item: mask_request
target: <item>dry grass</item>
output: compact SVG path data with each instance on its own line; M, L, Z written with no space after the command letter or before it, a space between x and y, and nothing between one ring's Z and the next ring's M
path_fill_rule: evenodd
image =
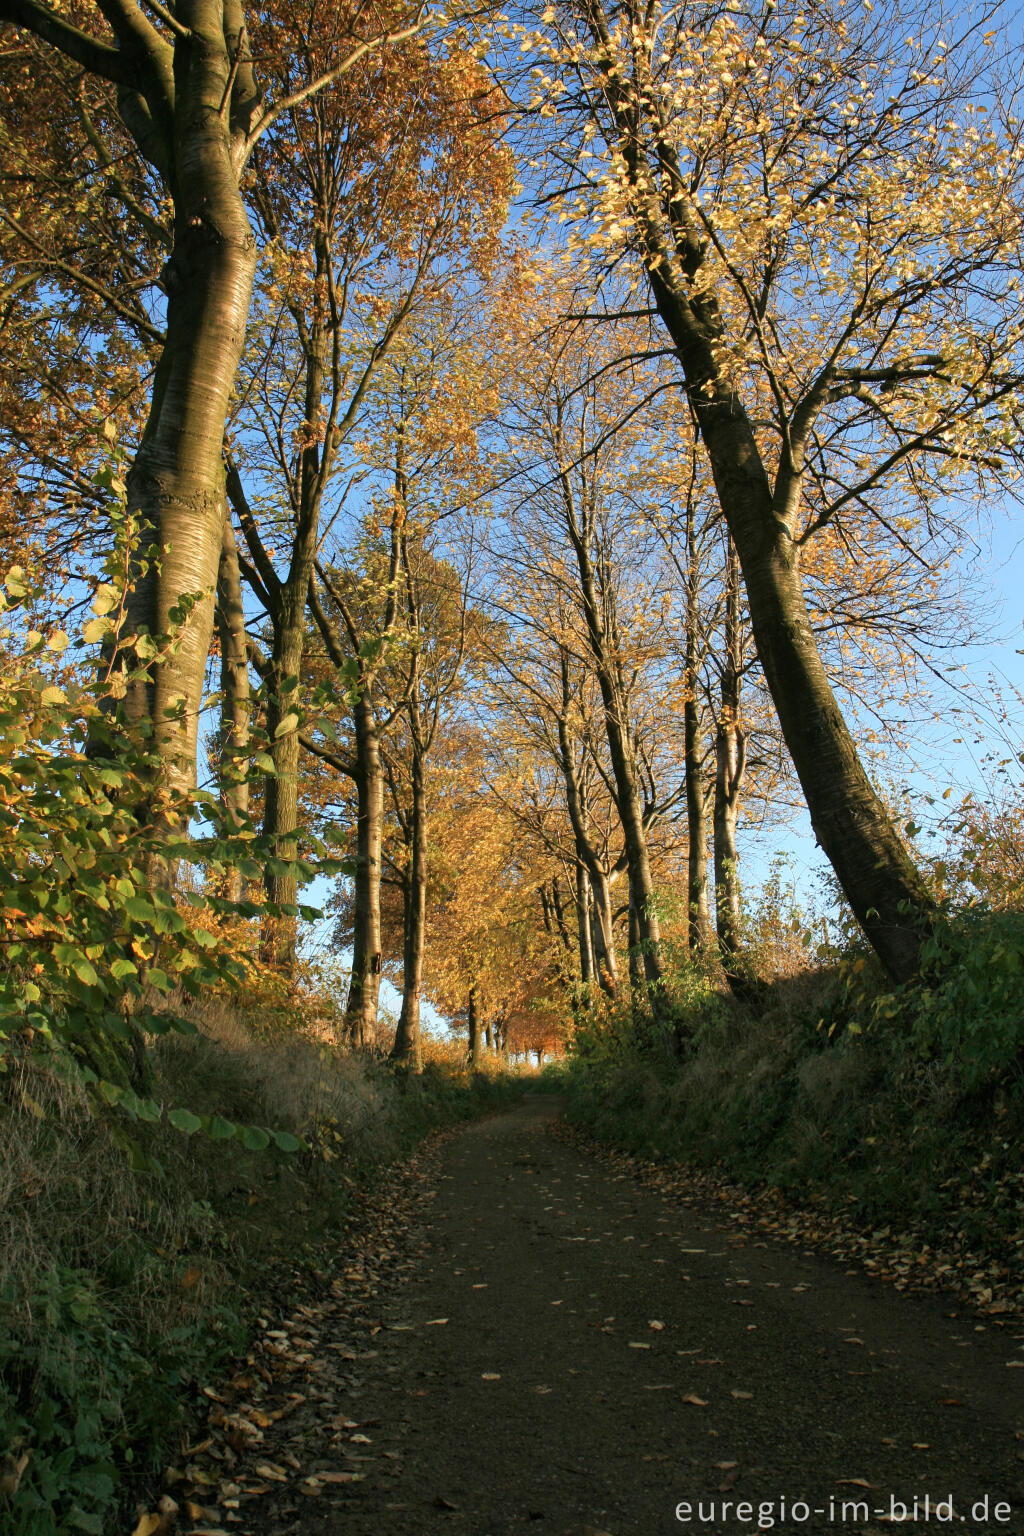
M123 1486L129 1452L138 1465L180 1431L193 1383L211 1369L219 1351L237 1349L278 1264L326 1263L356 1186L408 1149L429 1126L462 1117L501 1099L503 1081L466 1071L456 1043L428 1043L422 1078L392 1073L379 1061L342 1053L310 1032L271 1033L266 1015L251 1022L239 1011L213 999L195 1013L196 1036L164 1035L152 1043L158 1094L163 1102L245 1125L289 1131L307 1141L304 1153L250 1152L238 1141L183 1136L167 1123L129 1124L95 1116L80 1085L35 1057L6 1057L0 1079L0 1131L5 1153L0 1169L0 1450L32 1453L12 1506L0 1492L0 1528L14 1536L56 1536L65 1532L106 1533ZM147 1172L132 1168L141 1153L152 1161Z

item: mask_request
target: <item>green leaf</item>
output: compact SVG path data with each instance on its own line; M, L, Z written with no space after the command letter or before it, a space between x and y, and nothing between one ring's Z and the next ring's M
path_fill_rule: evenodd
M290 1132L275 1130L270 1132L270 1136L277 1147L282 1151L289 1153L297 1152L304 1149L304 1143Z
M83 957L72 964L72 970L82 984L90 987L98 985L99 978L92 964Z
M110 967L110 973L114 980L119 981L138 974L138 968L135 963L124 957L119 957L113 961Z
M215 1140L227 1140L235 1137L236 1129L234 1124L215 1114L209 1121L206 1127L208 1135Z
M89 644L100 642L111 632L112 626L110 620L104 617L96 617L86 622L82 627L81 634L84 641Z
M293 712L286 715L279 723L275 730L274 735L275 740L287 734L294 732L299 723L299 716Z
M102 584L97 589L91 606L94 613L98 616L106 615L117 606L120 600L120 594L116 588L109 584Z
M168 1122L176 1129L187 1135L193 1135L202 1128L202 1121L199 1116L184 1108L175 1108L168 1112Z
M253 1126L241 1125L236 1128L237 1139L248 1149L254 1151L262 1151L270 1145L270 1134L263 1129Z
M276 766L271 756L264 752L260 751L253 754L253 764L266 774L272 775L276 774Z

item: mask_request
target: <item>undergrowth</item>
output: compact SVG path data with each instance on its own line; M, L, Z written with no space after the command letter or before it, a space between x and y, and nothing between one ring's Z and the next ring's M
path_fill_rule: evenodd
M435 1126L471 1115L509 1096L509 1079L464 1071L438 1048L420 1078L401 1074L295 1034L258 1040L230 1007L217 1002L197 1012L198 1035L167 1035L154 1044L156 1092L161 1100L229 1121L272 1126L304 1139L301 1152L250 1151L237 1140L183 1135L166 1122L132 1124L133 1155L113 1119L98 1116L85 1086L51 1060L9 1054L0 1084L0 1135L6 1152L0 1172L0 1448L0 1526L13 1536L109 1532L135 1476L161 1467L186 1432L198 1385L244 1344L251 1316L300 1264L325 1267L355 1193ZM151 1166L138 1172L139 1144Z
M885 986L872 961L853 951L838 965L790 975L756 987L743 1004L698 979L676 990L684 999L687 1047L681 1060L671 1062L624 1014L600 1016L579 1029L562 1073L568 1117L601 1140L642 1155L720 1169L736 1181L778 1188L795 1201L823 1206L862 1226L909 1225L947 1248L980 1248L1022 1272L1024 1262L1024 1026L1017 981L1024 961L1024 917L1005 913L964 915L940 931L927 950L921 978L898 991Z

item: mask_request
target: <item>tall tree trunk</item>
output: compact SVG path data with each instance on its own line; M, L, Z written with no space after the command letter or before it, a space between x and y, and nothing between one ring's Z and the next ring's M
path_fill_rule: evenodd
M711 941L711 922L708 885L707 826L707 798L704 785L699 705L688 693L684 706L685 791L688 846L687 852L689 941L692 953L706 953Z
M595 968L591 890L587 870L583 860L578 854L575 866L574 892L577 915L577 925L581 984L584 989L589 989L595 978Z
M353 708L356 744L357 830L352 973L343 1029L354 1048L361 1049L372 1043L376 1030L382 962L380 893L383 802L383 776L376 721L368 690L364 688Z
M826 674L811 625L802 584L796 522L803 463L794 464L776 502L747 411L719 362L725 329L713 293L691 298L686 279L660 265L650 270L652 295L674 343L709 459L719 500L740 561L757 651L805 797L817 840L831 863L853 911L888 972L898 982L915 974L923 932L935 909L926 886L865 771ZM697 268L703 258L694 248L692 261Z
M150 412L140 447L127 479L129 510L143 523L142 549L154 542L161 550L157 561L135 556L134 581L126 603L128 631L158 636L178 627L178 644L138 682L130 683L124 705L133 723L148 722L161 754L165 780L175 790L189 790L195 779L197 738L205 667L213 631L214 599L222 550L224 517L223 439L228 406L244 339L257 253L231 161L229 135L218 109L227 88L229 63L222 41L215 47L190 49L188 68L176 73L174 247L163 276L167 295L166 342L156 368Z
M485 1048L489 1054L494 1048L494 1041L492 1027L490 1021L486 1021L484 1027Z
M568 725L570 694L569 661L567 650L560 648L562 707L557 716L560 765L565 783L566 801L574 834L577 857L577 899L580 900L580 880L585 877L584 893L587 902L585 928L583 907L579 908L581 971L585 983L595 979L608 996L614 999L618 988L607 872L589 836L589 810L576 766ZM584 974L584 952L585 948L587 970Z
M630 893L630 904L636 923L636 947L642 958L642 967L654 1014L660 1017L662 1011L664 964L661 949L660 925L655 906L655 895L637 771L625 714L624 700L617 696L619 689L609 687L605 707L606 734L616 790L616 804L623 833Z
M743 657L740 605L740 570L732 539L727 537L724 653L720 689L720 708L716 736L716 775L714 813L714 842L717 936L727 975L731 971L739 945L741 920L741 898L737 859L736 831L745 766L745 738L741 727L740 698Z
M628 910L628 956L630 981L635 1008L638 996L643 991L645 979L642 957L640 951L640 927L631 893Z
M773 489L732 365L732 341L714 289L703 281L710 265L708 243L673 144L665 134L656 109L640 109L630 83L610 77L604 96L607 129L628 177L630 213L635 222L637 253L647 273L651 294L679 360L693 416L707 452L720 505L739 557L758 655L807 804L814 831L859 922L887 971L897 981L909 979L917 971L921 942L936 910L928 890L864 769L825 672L809 618L800 570L799 517L809 435L833 380L829 363L791 417ZM590 0L580 11L600 58L610 60L617 48L602 0Z
M619 985L612 912L610 884L607 876L603 870L599 870L596 875L591 870L590 879L593 901L593 933L597 982L612 1001L618 997Z
M610 573L604 567L601 588L590 550L589 514L581 530L567 471L560 473L567 529L576 557L589 644L602 700L605 730L616 793L615 798L624 841L630 894L630 910L635 916L637 942L630 944L631 961L639 953L655 1019L664 1022L664 965L637 767L630 732L627 694L617 664Z
M280 689L300 672L304 647L306 591L299 593L292 582L284 582L277 592L276 614L272 615L273 643L267 686L267 728L275 771L265 779L263 833L271 842L277 867L267 867L263 880L268 901L293 908L297 900L297 883L294 866L297 855L299 736L297 722L276 734L294 712L299 691L294 687L283 693ZM264 961L289 976L293 976L296 962L297 919L288 912L264 919L261 947Z
M230 518L225 516L218 576L216 613L221 663L221 716L218 773L221 800L229 826L236 826L248 816L249 788L247 773L250 738L251 696L247 655L245 623L237 550ZM240 870L232 866L227 875L225 894L229 900L238 901L244 888Z
M392 1060L410 1064L416 1072L423 1070L420 1033L420 1011L427 908L427 815L424 759L414 740L411 765L410 852L411 856L409 874L404 888L403 939L403 998L394 1044L390 1054Z
M124 707L131 722L149 732L159 752L162 782L173 791L189 791L195 782L197 737L205 667L213 631L214 596L222 544L223 500L222 444L228 405L244 340L257 254L239 185L247 136L260 101L238 0L177 0L173 35L159 29L132 4L99 5L113 39L90 36L49 5L0 0L0 19L29 32L117 90L117 110L141 155L156 170L173 205L173 246L161 280L166 293L165 340L156 368L148 420L127 481L128 512L145 527L134 556L126 605L127 633L154 637L177 631L176 645L127 688ZM151 638L137 649L143 665L155 660ZM152 544L160 550L156 560L143 553Z
M476 985L469 988L467 1014L468 1036L468 1063L474 1069L478 1068L480 1063L480 1031L479 1016Z
M711 942L711 922L708 887L707 838L707 817L699 693L699 626L700 572L696 533L696 509L692 493L688 498L686 513L686 540L687 562L685 636L684 768L688 840L688 930L691 950L706 954Z

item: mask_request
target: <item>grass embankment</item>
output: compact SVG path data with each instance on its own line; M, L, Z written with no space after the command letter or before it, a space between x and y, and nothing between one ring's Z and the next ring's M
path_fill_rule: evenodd
M747 1188L778 1190L788 1205L831 1215L851 1230L888 1229L893 1247L929 1247L940 1271L972 1274L971 1290L984 1302L983 1265L999 1295L1024 1303L1024 1023L1018 999L1016 962L1024 934L1014 921L1015 949L1002 922L953 937L955 950L981 939L972 955L896 995L832 971L809 972L765 985L754 1003L742 1005L709 989L688 1010L695 1037L682 1062L668 1064L660 1053L630 1048L628 1030L620 1030L616 1046L596 1032L582 1039L563 1070L568 1119L601 1141L644 1157L710 1169Z
M0 1525L13 1536L131 1530L126 1501L135 1477L162 1466L186 1433L197 1402L195 1388L245 1344L252 1316L293 1283L296 1267L326 1268L359 1189L414 1146L428 1130L498 1104L513 1091L508 1078L470 1074L438 1058L416 1079L298 1038L257 1041L232 1013L213 1010L195 1037L166 1036L154 1050L160 1099L227 1120L290 1131L306 1140L308 1152L248 1151L237 1141L184 1136L165 1122L130 1128L162 1171L136 1172L112 1125L91 1114L83 1092L26 1058L13 1064L0 1083L0 1450Z

